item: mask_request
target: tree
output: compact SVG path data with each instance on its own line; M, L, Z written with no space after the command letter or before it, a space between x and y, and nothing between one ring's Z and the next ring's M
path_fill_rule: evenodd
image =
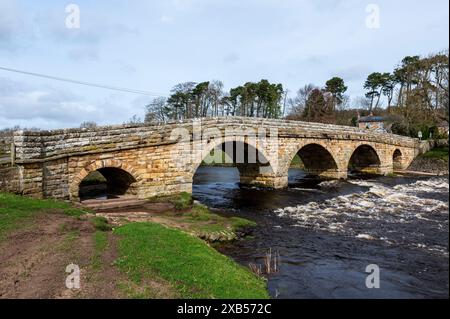
M278 118L282 115L282 103L284 96L283 86L280 84L273 84L264 79L257 83L248 82L243 85L231 89L227 101L230 107L232 115L246 116L251 117Z
M353 103L356 107L357 109L368 110L369 110L369 114L371 110L371 103L372 103L371 99L366 96L359 96L354 99Z
M132 125L141 124L142 122L141 117L140 119L137 115L133 115L128 121L123 124L128 125Z
M309 96L306 102L305 108L303 114L303 118L307 121L319 121L320 118L324 118L328 113L327 103L323 93L320 89L314 89Z
M308 84L298 90L295 97L293 98L289 98L287 102L289 106L290 110L288 117L291 119L299 119L301 118L305 108L309 96L313 90L318 89L318 87L312 84Z
M379 104L380 99L384 81L384 77L382 73L377 72L373 72L375 73L370 74L367 79L364 85L364 88L369 91L366 93L366 97L371 99L371 102L369 111L372 111L373 107L377 108ZM377 98L375 106L374 105L375 98Z
M347 91L348 87L345 84L343 79L338 77L334 77L326 82L325 91L331 93L332 95L332 106L333 110L335 110L337 106L341 104L343 100L343 94Z
M384 73L382 77L382 91L383 95L387 97L388 103L388 110L390 110L392 103L392 102L394 95L394 91L396 84L396 79L394 75L390 73Z
M394 77L396 82L400 84L400 87L397 106L403 106L409 95L413 87L417 83L415 74L414 74L420 60L420 56L406 56L401 62L400 67L396 68L394 72Z
M93 129L97 127L97 123L93 121L85 121L87 122L83 122L80 126L80 128L91 129Z
M223 100L224 96L223 88L224 86L222 82L217 80L212 80L208 88L208 98L210 102L212 115L216 117L220 115L224 116L225 112L224 106L223 102L226 100Z
M412 56L408 56L404 58L394 72L394 76L395 82L399 84L400 88L397 92L397 103L393 109L393 114L399 116L401 122L394 126L398 132L408 132L409 135L415 136L418 130L427 130L431 127L438 125L442 121L448 122L448 72L449 66L448 51L430 55L426 57Z
M164 122L174 118L173 110L167 103L167 99L164 97L160 97L154 99L150 104L146 106L145 123Z
M167 102L173 110L173 119L180 119L196 117L196 116L192 101L192 93L194 89L197 84L193 82L187 82L181 83L176 85L171 91L172 95L168 98Z
M208 107L208 101L207 96L208 92L209 82L203 82L198 84L197 84L190 93L194 106L193 111L193 117L197 118L201 117L205 117L207 115Z

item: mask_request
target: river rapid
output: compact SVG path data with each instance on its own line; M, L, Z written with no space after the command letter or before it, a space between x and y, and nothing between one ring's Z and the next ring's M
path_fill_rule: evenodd
M234 168L210 167L200 167L194 179L194 198L210 207L219 209L222 214L245 217L259 223L251 237L218 247L220 251L243 265L262 264L265 255L269 249L281 255L280 271L268 277L268 288L272 298L449 298L449 255L448 251L449 231L449 186L448 177L380 177L364 178L355 176L346 181L323 181L307 178L301 170L290 170L290 187L285 190L267 190L255 188L240 188L238 171ZM366 279L369 274L365 272L368 265L377 265L380 270L380 289L370 289L366 287Z

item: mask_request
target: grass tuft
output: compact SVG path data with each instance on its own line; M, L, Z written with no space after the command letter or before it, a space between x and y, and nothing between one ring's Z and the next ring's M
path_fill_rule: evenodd
M182 192L184 193L179 194L176 199L172 201L172 202L177 210L182 210L189 209L192 205L193 202L192 195L186 192Z
M211 214L210 210L206 206L199 204L197 204L192 207L192 209L188 212L183 215L185 216L192 220L197 221L208 221L212 219L217 219L214 217L218 215L215 215Z
M232 223L232 226L234 230L238 230L242 228L253 227L257 226L258 225L254 222L243 218L237 217L231 217L230 219Z
M112 230L112 228L108 221L105 217L101 217L98 216L91 218L91 222L94 226L96 230L104 232L107 232Z

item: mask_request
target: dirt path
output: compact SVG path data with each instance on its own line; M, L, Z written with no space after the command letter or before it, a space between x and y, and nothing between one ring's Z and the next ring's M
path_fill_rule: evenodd
M107 245L105 250L100 254L98 265L93 262L94 255L91 255L90 264L83 268L81 279L82 284L81 291L77 295L72 297L78 298L93 299L120 299L126 297L119 287L120 284L128 281L125 275L119 272L117 268L114 264L118 258L118 255L116 247L117 243L117 238L111 233L107 233Z
M118 287L118 282L126 280L113 264L117 257L114 235L108 233L108 244L106 249L102 254L100 264L102 269L94 269L92 264L95 252L94 239L95 229L87 218L79 219L56 213L52 213L37 217L31 227L13 234L0 243L0 298L96 298L119 298L123 297ZM65 284L66 278L69 274L65 272L66 266L72 263L78 265L81 271L81 290L68 290Z

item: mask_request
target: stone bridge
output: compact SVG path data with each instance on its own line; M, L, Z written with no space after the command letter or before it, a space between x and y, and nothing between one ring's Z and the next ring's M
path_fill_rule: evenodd
M78 200L80 183L92 172L99 171L107 180L108 192L117 195L131 195L141 198L192 190L193 177L204 159L214 150L220 149L226 152L239 170L241 183L282 189L288 185L288 172L293 159L298 153L307 173L328 178L345 179L349 170L364 171L385 175L392 173L394 169L405 169L419 153L419 140L394 135L370 132L350 127L291 121L233 117L224 117L158 124L113 126L90 129L72 129L34 132L28 131L13 132L11 160L0 165L0 191L7 191L36 197Z

